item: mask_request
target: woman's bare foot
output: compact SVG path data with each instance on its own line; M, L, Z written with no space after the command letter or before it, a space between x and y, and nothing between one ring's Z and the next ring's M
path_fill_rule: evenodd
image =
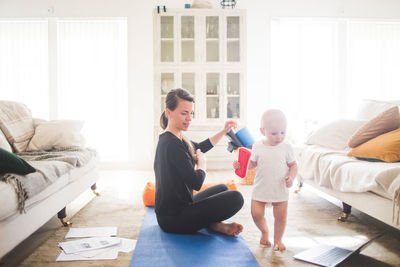
M237 235L242 232L243 228L243 226L242 225L235 222L231 223L218 222L211 225L210 228L215 231L218 232L228 235L234 236Z
M269 236L268 232L263 232L260 240L260 244L265 246L269 247L271 246L271 242L269 240Z
M286 249L285 245L281 242L276 242L274 245L274 251L281 251L286 250Z

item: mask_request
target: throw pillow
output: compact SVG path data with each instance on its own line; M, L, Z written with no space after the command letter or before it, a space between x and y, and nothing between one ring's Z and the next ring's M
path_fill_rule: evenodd
M80 133L84 123L83 121L69 120L56 120L52 121L47 121L39 123L35 129L34 135L30 141L26 151L46 150L59 149L69 147L78 147L82 145L82 139Z
M382 112L392 107L400 105L400 100L381 101L377 100L368 99L364 99L361 104L357 114L357 119L362 120L369 120L373 118Z
M348 148L347 143L351 135L359 128L365 123L365 121L351 120L337 120L332 122L321 127L312 133L306 140L306 144L313 145L317 145L330 148L337 150L344 150Z
M1 174L8 173L13 173L21 175L25 175L36 171L31 165L21 158L16 155L5 150L1 148L0 149L0 172Z
M370 140L351 150L347 155L362 158L374 159L378 159L387 162L395 162L400 161L400 129L396 129L396 130L383 134Z
M399 110L397 106L395 106L381 113L365 124L356 131L350 139L348 143L349 147L353 148L363 143L384 133L389 132L396 129L400 127L400 115Z
M12 152L12 149L10 145L5 136L1 130L0 128L0 148L4 148L2 149L9 151L7 152Z
M15 102L7 101L0 101L0 129L2 130L8 141L12 146L16 152L21 152L25 151L27 147L30 140L34 133L34 128L33 121L30 110L24 104Z

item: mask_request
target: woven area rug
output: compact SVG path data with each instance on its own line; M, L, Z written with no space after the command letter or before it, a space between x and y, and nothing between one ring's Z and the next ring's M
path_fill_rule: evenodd
M355 211L355 216L350 216L349 221L344 223L335 220L340 213L340 208L320 197L313 192L304 187L298 195L291 192L289 204L288 221L284 239L287 250L283 252L275 252L270 248L264 247L259 245L260 234L253 222L250 212L250 204L251 186L238 184L239 189L245 197L245 204L243 208L233 219L245 226L242 235L250 249L261 266L312 266L301 262L293 260L293 255L319 243L323 243L346 246L353 245L382 232L388 233L372 244L359 255L350 259L347 266L399 266L400 258L400 236L399 232L381 225L374 220ZM101 196L95 198L71 218L74 227L118 226L118 237L137 239L146 210L142 203L141 194L146 182L152 179L152 172L112 172L102 172L98 186L101 192ZM61 227L54 230L49 237L18 265L21 266L124 266L128 267L133 253L120 253L117 260L95 261L59 262L55 261L60 252L57 243L64 241L68 228ZM215 182L233 178L237 179L232 172L209 172L206 182ZM268 208L266 217L269 227L273 230L273 222L272 209Z

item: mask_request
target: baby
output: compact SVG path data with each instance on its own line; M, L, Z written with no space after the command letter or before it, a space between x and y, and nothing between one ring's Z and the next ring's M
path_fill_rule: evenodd
M262 233L260 241L261 245L271 246L269 239L269 232L265 217L265 209L267 204L271 203L273 207L274 223L274 251L282 251L286 249L282 239L286 224L288 200L289 195L288 188L292 186L295 177L297 173L297 166L292 148L289 144L283 142L286 134L286 118L282 111L274 109L270 109L263 113L261 121L261 126L260 130L264 138L253 145L252 152L248 168L253 169L257 167L252 195L251 210L252 216L255 223ZM232 166L236 169L240 168L240 163L235 160Z

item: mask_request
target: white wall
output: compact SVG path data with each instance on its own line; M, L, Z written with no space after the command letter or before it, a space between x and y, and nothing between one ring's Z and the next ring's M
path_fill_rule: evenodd
M131 153L131 167L152 168L154 146L153 141L153 35L153 10L156 5L165 5L169 8L183 8L185 3L191 3L191 1L179 0L152 1L140 0L0 0L0 17L117 17L122 16L128 18L128 74L130 123L129 132L132 141L129 145ZM395 19L400 19L400 1L396 0L237 0L237 8L247 9L247 32L248 43L247 59L248 73L247 77L248 103L252 103L256 99L265 98L266 105L268 105L269 71L270 58L269 54L270 18L275 17L327 17ZM264 107L248 105L248 116L250 127L258 127L258 118ZM219 0L210 0L214 8L220 8Z

